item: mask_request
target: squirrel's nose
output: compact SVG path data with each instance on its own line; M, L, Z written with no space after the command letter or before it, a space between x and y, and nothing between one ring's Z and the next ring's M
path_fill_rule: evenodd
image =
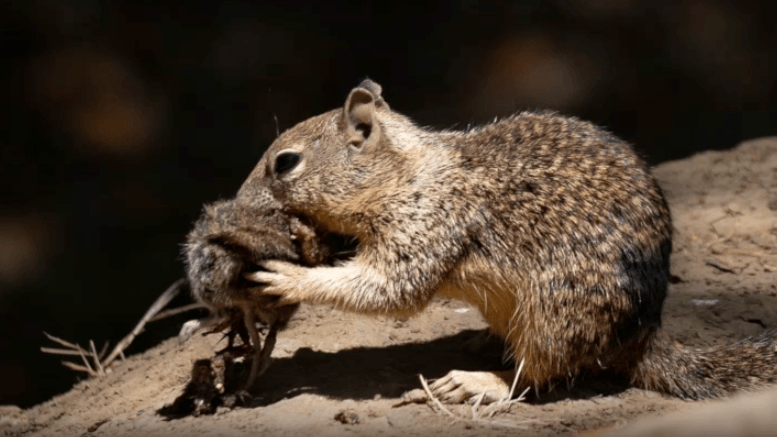
M274 171L276 176L280 176L288 172L296 167L299 163L301 159L301 155L297 153L291 152L282 152L276 156L275 160Z

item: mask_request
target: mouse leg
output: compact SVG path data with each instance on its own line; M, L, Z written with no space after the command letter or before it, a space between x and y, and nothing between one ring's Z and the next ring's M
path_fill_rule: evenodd
M263 354L262 355L263 349L261 339L258 331L256 327L256 323L254 313L251 308L243 308L244 316L244 323L253 344L253 357L249 376L244 386L244 391L248 391L258 375Z
M269 367L272 361L271 354L276 344L277 334L279 330L277 323L272 323L265 338L260 357L259 358L261 365L258 367L256 377L261 376Z

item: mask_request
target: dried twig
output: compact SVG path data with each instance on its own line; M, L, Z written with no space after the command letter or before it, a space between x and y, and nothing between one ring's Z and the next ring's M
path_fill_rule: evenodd
M66 361L62 361L62 365L75 370L87 372L91 376L95 376L99 374L92 367L87 359L88 352L76 344L74 344L44 332L44 335L51 340L65 347L65 349L40 347L42 352L47 353L61 355L68 355L79 356L83 359L84 366Z
M525 363L525 359L522 359L520 364L517 370L512 383L510 391L507 398L509 401L513 397L518 380L523 368Z
M89 344L90 342L90 347L93 359L95 363L97 370L98 374L104 374L103 367L100 362L100 357L96 350L96 348L93 341L90 339Z
M51 354L81 356L83 365L65 361L61 364L71 369L85 372L94 377L105 374L105 369L118 357L125 360L123 351L129 346L136 336L142 332L146 323L198 308L203 306L199 304L193 304L164 312L160 312L180 291L185 282L183 278L175 282L163 293L156 300L144 315L132 331L116 345L108 356L104 358L109 346L108 341L104 344L99 354L93 341L89 341L90 350L86 350L79 345L67 341L44 332L48 339L64 347L64 349L58 348L40 347L42 352ZM90 363L88 357L94 362Z
M199 309L203 309L207 308L204 304L197 303L190 304L168 310L162 311L153 317L148 320L148 322L152 322L164 319L175 315L194 310Z
M472 406L472 410L473 420L478 420L479 418L479 414L478 409L484 398L487 393L487 391L483 391L479 397L476 400L475 404Z
M73 370L85 372L90 374L90 376L98 376L89 368L71 362L63 361L61 362L64 366L69 368Z
M71 349L77 351L82 348L78 345L71 343L59 338L49 334L44 331L44 334L48 339L60 344L60 345L64 346L69 349Z
M109 341L106 341L103 346L98 356L98 358L101 362L103 359L108 349L109 343Z
M94 376L97 374L87 360L85 351L81 348L79 347L78 351L82 359L84 364L89 370L90 375Z
M117 344L102 364L105 367L109 366L114 360L121 353L129 346L136 336L141 333L146 323L164 308L180 291L181 287L185 284L186 280L182 278L173 283L164 293L162 293L147 311L132 331Z
M45 353L59 355L78 355L82 354L79 351L70 349L63 349L55 348L41 347L40 350Z

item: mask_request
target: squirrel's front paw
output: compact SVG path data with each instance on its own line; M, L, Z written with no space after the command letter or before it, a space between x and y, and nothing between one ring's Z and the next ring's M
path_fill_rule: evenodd
M268 271L258 271L244 274L243 276L250 281L267 285L261 289L260 293L264 295L276 295L281 297L278 303L280 305L285 305L298 303L302 300L298 297L301 284L306 275L308 269L288 262L273 260L268 260L260 263L259 265Z

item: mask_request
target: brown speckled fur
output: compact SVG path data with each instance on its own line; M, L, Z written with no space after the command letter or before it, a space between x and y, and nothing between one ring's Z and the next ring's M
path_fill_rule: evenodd
M539 388L584 372L608 369L630 375L635 385L686 398L702 398L759 385L774 378L775 346L773 334L702 352L689 351L664 338L660 330L662 305L666 295L672 239L670 213L660 189L645 164L626 143L591 123L551 113L524 112L468 131L432 131L415 126L407 117L392 111L382 99L379 85L367 81L350 93L344 107L306 120L279 136L240 190L239 197L251 198L258 187L266 187L289 212L306 217L323 229L357 237L361 244L356 258L335 267L293 268L276 263L271 275L259 274L270 286L264 292L282 295L286 301L329 303L354 312L406 315L422 310L435 294L457 298L477 306L495 333L504 338L513 359L526 361L521 379ZM276 171L279 155L298 154L301 160L293 168Z

